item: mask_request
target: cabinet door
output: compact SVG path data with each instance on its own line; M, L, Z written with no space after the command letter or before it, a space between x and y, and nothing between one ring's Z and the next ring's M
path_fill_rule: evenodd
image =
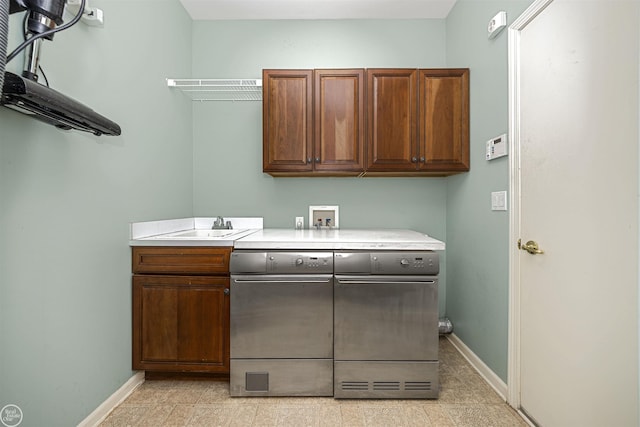
M229 299L228 295L229 279L222 277L133 275L133 369L142 369L156 371L189 372L229 372Z
M431 171L468 171L470 166L469 143L469 69L420 69L419 73L420 87L419 103L420 109L419 156L420 170Z
M312 168L312 139L313 135L312 118L312 70L263 70L263 172L310 172Z
M315 127L314 150L314 171L342 172L358 174L364 170L364 69L352 70L314 70L314 123Z
M368 102L367 171L415 171L417 167L417 69L368 69L367 74L367 90Z

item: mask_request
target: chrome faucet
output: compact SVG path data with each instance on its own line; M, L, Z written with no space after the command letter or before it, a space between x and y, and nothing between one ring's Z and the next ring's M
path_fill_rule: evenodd
M226 224L223 217L219 216L214 220L213 226L212 224L212 229L231 229L233 228L231 222L232 221L226 221Z

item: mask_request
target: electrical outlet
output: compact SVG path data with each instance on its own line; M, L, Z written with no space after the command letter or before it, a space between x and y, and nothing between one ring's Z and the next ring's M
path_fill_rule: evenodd
M295 229L299 229L300 230L304 228L304 217L295 217Z

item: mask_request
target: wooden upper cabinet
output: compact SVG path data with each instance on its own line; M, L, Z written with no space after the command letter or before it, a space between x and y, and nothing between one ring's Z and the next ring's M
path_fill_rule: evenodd
M315 173L334 175L356 175L362 173L364 166L364 107L365 93L363 69L337 70L263 70L263 171L275 175L310 175Z
M324 176L375 175L382 176L423 175L444 176L469 170L469 69L378 69L263 70L263 172L276 176Z
M468 171L470 166L469 141L469 69L420 69L419 74L419 103L420 107L419 134L419 170L439 172L457 172Z
M416 141L417 103L417 69L367 69L367 81L368 111L367 116L368 124L367 147L368 151L366 171L374 171L389 172L415 170L417 153Z
M315 171L324 172L350 172L361 173L364 168L364 69L352 70L314 70L314 124L315 128L313 166Z
M312 112L312 70L263 70L263 172L274 172L290 171L299 172L310 172L312 168L312 139L313 135Z

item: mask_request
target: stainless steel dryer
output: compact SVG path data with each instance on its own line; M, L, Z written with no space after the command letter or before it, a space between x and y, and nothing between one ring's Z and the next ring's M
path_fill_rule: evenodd
M231 396L333 396L333 252L284 251L234 251L230 257L231 283L230 392Z
M439 391L438 366L438 303L437 290L439 267L439 259L437 253L427 251L421 252L335 252L334 263L335 278L334 297L334 398L437 398Z

